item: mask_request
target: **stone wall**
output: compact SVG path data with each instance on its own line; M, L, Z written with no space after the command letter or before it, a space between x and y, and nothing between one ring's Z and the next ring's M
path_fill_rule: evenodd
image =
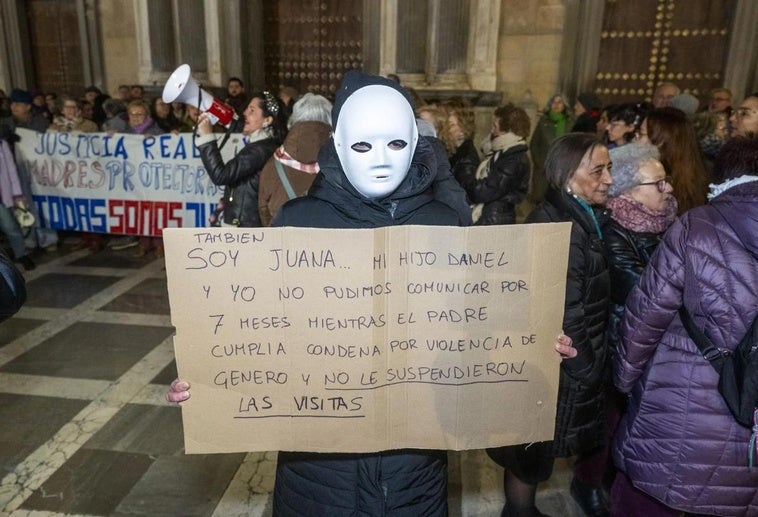
M100 25L103 49L104 73L107 92L112 96L117 97L119 84L133 84L138 83L138 61L136 25L135 16L136 11L133 0L110 0L106 2L98 2Z
M497 89L504 93L504 102L523 103L530 90L532 101L537 103L540 109L545 105L548 99L558 89L561 50L566 0L503 0L501 8L501 18L498 45L497 76Z

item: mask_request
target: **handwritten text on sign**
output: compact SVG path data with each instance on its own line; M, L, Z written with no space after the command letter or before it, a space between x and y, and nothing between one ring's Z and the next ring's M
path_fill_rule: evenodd
M186 450L194 453L275 450L358 452L405 448L469 449L552 439L558 376L558 357L552 346L561 329L570 224L544 224L465 228L408 226L371 230L275 229L168 229L164 232L172 319L176 328L175 349L180 377L191 383L191 399L183 404Z

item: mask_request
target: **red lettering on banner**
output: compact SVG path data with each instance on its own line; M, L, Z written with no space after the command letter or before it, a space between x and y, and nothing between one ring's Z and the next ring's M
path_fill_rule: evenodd
M118 223L110 225L110 233L147 236L161 236L163 228L169 226L182 227L182 216L178 212L183 209L183 203L179 202L122 200L109 200L109 215L111 219L116 219Z

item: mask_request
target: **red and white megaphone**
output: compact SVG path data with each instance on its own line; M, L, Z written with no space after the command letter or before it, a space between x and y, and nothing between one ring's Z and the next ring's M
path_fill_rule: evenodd
M183 64L173 72L167 81L163 89L162 98L165 103L180 102L194 106L206 113L213 124L219 123L227 127L238 117L232 107L216 98L210 93L200 87L191 76L191 70L189 64Z

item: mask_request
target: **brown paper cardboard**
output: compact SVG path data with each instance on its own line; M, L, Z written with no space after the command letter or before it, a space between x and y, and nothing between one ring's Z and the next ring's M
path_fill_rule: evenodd
M401 448L470 449L548 440L553 438L559 359L553 347L562 323L570 223L463 228L404 226L366 230L282 228L189 228L164 230L171 317L176 330L174 341L179 377L191 383L191 398L182 404L186 452L195 453L283 450L330 452L367 452Z

